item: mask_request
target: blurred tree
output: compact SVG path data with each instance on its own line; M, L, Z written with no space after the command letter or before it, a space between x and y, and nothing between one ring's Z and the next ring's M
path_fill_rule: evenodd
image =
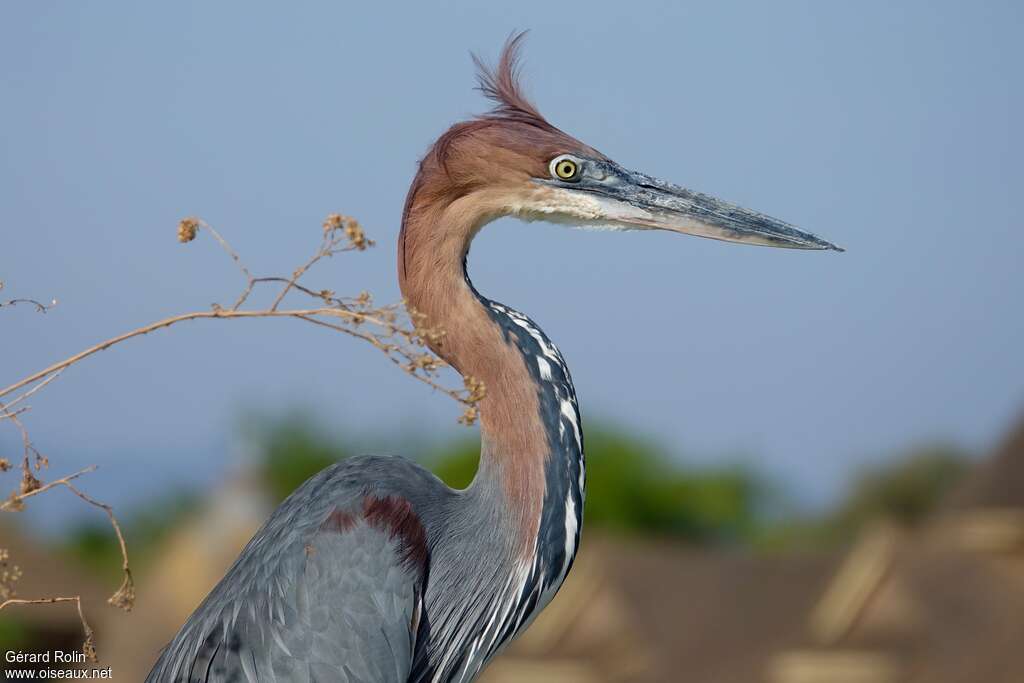
M276 502L280 502L307 479L329 465L344 459L351 455L349 447L336 437L329 434L311 418L301 413L295 413L289 416L276 419L252 421L251 437L258 446L260 472Z
M857 479L846 498L834 514L834 524L842 531L849 533L863 526L865 522L883 518L909 526L916 525L932 512L969 469L970 461L966 452L948 444L934 444L913 449L884 464L865 470Z
M856 477L839 503L826 513L815 516L791 515L777 524L766 526L757 539L758 548L771 550L788 550L832 547L850 542L866 524L879 520L886 520L912 528L927 518L970 470L971 458L967 452L953 445L938 443L916 447L894 454L882 463L866 469Z
M620 431L589 427L586 436L587 474L587 496L585 508L585 524L590 528L601 528L628 533L669 535L701 543L746 540L754 533L767 489L758 478L740 467L707 468L688 470L672 463L666 454L650 443ZM463 488L470 483L476 471L479 455L479 443L467 439L433 454L428 460L432 470L451 487Z
M340 440L329 435L312 419L298 412L275 419L256 415L243 424L243 430L256 445L259 455L257 463L258 473L277 503L282 500L308 478L325 467L348 456L350 451ZM133 565L143 567L151 554L174 528L200 503L200 494L194 491L177 490L121 515L125 537L131 549ZM62 548L70 557L80 562L88 569L106 578L114 578L119 569L117 541L103 522L88 522L75 526L64 538Z
M126 541L130 547L132 564L136 569L143 568L168 535L198 505L200 497L197 492L179 489L166 492L159 497L122 515L122 526ZM110 532L109 525L102 521L90 521L75 525L64 537L60 550L78 562L86 569L103 578L113 580L120 574L120 552L117 540Z
M635 436L598 427L588 429L586 438L588 493L584 515L587 525L627 533L670 535L697 542L748 541L759 524L759 508L768 491L761 481L739 466L688 470L673 464L662 450ZM328 465L352 455L353 449L337 437L328 433L307 416L297 413L285 418L253 420L250 432L260 454L260 471L277 500L283 499L306 479ZM465 437L446 445L425 456L424 462L451 487L466 488L475 474L479 458L479 441Z
M31 635L30 630L24 623L13 616L8 616L6 613L0 617L0 642L7 651L25 648L31 640Z
M762 549L787 550L831 547L850 540L864 524L882 517L912 526L928 515L966 471L970 462L962 450L942 445L917 448L861 474L840 504L826 514L771 516L765 512L785 496L746 468L735 466L688 468L673 462L665 451L650 442L623 431L589 426L586 438L588 492L584 514L587 527L623 533L668 536L700 544L733 543L749 544ZM329 465L348 457L355 449L300 412L281 418L250 420L246 430L258 453L257 469L275 500L282 500L309 477ZM148 553L196 502L196 495L181 492L129 514L125 531L137 559L144 563ZM479 442L466 437L442 446L423 460L448 485L462 489L470 484L478 466ZM104 525L96 524L77 527L66 546L93 568L116 569L117 547Z

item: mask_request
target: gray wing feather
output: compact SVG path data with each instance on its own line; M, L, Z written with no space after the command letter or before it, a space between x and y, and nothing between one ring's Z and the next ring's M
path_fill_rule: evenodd
M359 460L378 465L381 458L360 458L329 468L304 484L279 507L163 653L147 679L147 683L391 683L404 683L409 677L422 601L424 570L410 561L402 539L365 516L366 497L384 494L361 482Z

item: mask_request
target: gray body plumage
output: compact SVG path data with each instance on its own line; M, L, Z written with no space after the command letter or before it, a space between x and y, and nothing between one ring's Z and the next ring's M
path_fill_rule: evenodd
M425 468L398 457L360 456L329 467L303 484L279 507L162 654L146 683L239 682L318 683L464 682L473 680L486 663L552 598L568 572L578 544L584 484L581 426L571 379L556 348L525 315L480 298L536 374L539 401L551 449L546 470L546 489L538 537L529 558L522 558L508 514L509 504L496 473L483 463L471 487L461 491L451 489Z
M470 242L484 224L502 215L628 230L667 230L734 242L803 249L839 249L834 245L784 222L621 167L596 150L557 129L522 95L515 70L520 34L510 38L494 71L480 65L479 88L496 103L493 111L449 128L421 161L404 208L398 244L399 283L408 304L446 334L425 343L461 373L482 380L489 393L481 403L482 463L471 487L454 492L423 468L397 458L363 457L329 468L300 487L274 514L164 652L148 679L149 683L216 682L464 683L471 680L554 596L570 568L578 546L585 480L581 422L569 373L556 348L529 318L478 295L464 273Z
M326 469L302 485L278 509L244 549L239 558L166 649L147 680L151 682L206 681L408 681L415 644L414 620L422 602L424 571L402 560L401 540L359 518L367 496L414 495L414 506L422 511L443 507L447 488L422 468L394 458L358 457ZM331 523L332 515L353 515L357 521L348 529Z

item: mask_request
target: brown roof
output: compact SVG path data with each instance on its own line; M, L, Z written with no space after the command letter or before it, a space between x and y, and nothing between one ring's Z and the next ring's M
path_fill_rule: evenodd
M925 527L911 536L883 526L868 529L848 556L813 615L825 615L826 627L813 633L802 645L779 654L773 664L779 682L818 680L814 677L858 670L858 681L895 681L901 683L1007 683L1024 680L1024 545L1024 419L988 460L982 462Z
M822 651L845 652L870 652L891 655L898 668L900 682L957 683L982 680L988 683L1008 683L1021 680L1024 662L1024 584L1024 560L1018 556L964 552L940 546L939 537L914 541L900 549L887 576L871 595L854 625L840 640L822 647Z
M49 550L43 542L35 539L9 520L0 520L0 547L8 550L11 564L21 568L21 577L14 585L16 597L28 599L59 596L81 596L83 608L87 613L110 609L106 604L106 598L118 587L114 584L107 593L90 575ZM12 606L4 610L5 617L10 609L11 616L29 623L44 624L62 623L79 624L74 607L65 605L43 606Z
M588 537L582 545L576 568L559 595L537 621L494 665L495 670L483 681L517 680L514 675L503 675L502 667L510 671L515 658L567 662L588 662L592 665L586 681L674 681L721 683L760 681L773 653L803 640L807 614L821 593L838 559L824 556L777 556L695 549L673 543ZM608 622L604 629L599 628L602 618Z
M948 511L983 508L1024 508L1024 416L997 449L993 455L977 466L961 487L952 494L948 502Z

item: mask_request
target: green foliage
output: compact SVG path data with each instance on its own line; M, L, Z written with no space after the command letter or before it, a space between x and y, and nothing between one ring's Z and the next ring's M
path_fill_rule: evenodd
M623 431L588 426L586 437L588 491L584 513L586 527L626 534L667 536L701 544L739 543L770 550L829 548L849 540L865 524L882 517L914 525L929 514L967 470L969 461L958 449L939 446L916 449L861 474L840 504L824 515L768 518L769 505L785 500L762 479L740 466L683 467L652 443ZM311 475L353 453L352 446L318 426L312 419L297 413L284 418L254 420L247 431L261 453L257 467L273 497L281 501ZM196 495L177 493L122 518L134 563L144 563L151 551L197 502ZM78 527L65 545L74 556L114 579L120 565L116 540L106 525L98 523ZM471 483L478 465L479 441L468 437L452 441L423 460L448 485L463 489Z
M271 422L257 428L255 437L261 451L260 465L261 473L275 499L281 501L306 480L324 468L347 457L351 454L347 446L318 427L310 418L299 414Z
M888 463L868 469L861 474L835 515L835 524L844 531L854 530L875 519L884 518L909 526L916 525L927 516L962 478L969 468L969 461L965 453L953 447L939 444L915 449Z
M730 467L687 470L673 464L664 453L649 443L621 432L589 428L586 437L587 469L587 496L585 508L585 523L588 528L602 528L624 533L670 535L697 542L738 541L747 538L756 528L759 507L766 490L757 479L741 468ZM432 470L451 487L463 488L471 482L478 464L479 444L466 439L433 455L429 460Z
M426 463L432 471L448 485L453 488L460 489L466 488L472 481L478 467L480 444L477 439L461 439L451 443L440 449L426 458Z
M874 521L885 520L909 527L917 525L935 511L942 501L970 470L970 457L962 450L950 445L936 444L911 449L888 458L884 463L865 469L853 482L842 500L833 509L818 517L791 518L767 528L757 539L757 547L769 550L786 550L833 547L852 541L861 529Z
M159 499L149 501L143 506L119 516L130 554L131 563L136 570L145 564L172 530L194 509L199 500L198 494L182 490L165 492ZM60 549L67 555L98 576L107 579L115 580L121 575L121 554L117 539L106 519L102 521L92 521L76 525L66 537Z
M67 536L63 546L64 552L79 562L85 568L97 575L106 578L113 578L113 574L120 571L119 551L117 540L109 526L94 522L77 524Z
M674 465L664 453L648 442L623 432L588 428L586 437L587 475L586 526L626 533L668 535L699 543L744 542L765 550L783 550L827 548L850 541L864 525L881 518L912 526L929 515L969 469L970 460L962 450L942 445L920 447L892 457L861 474L838 505L820 516L789 515L781 519L767 520L763 512L777 496L764 481L740 467L689 469ZM459 489L469 485L477 468L479 444L466 440L435 454L430 460L432 469L448 484Z
M758 509L765 492L759 481L750 473L738 467L687 469L671 463L666 454L647 442L621 433L592 428L587 436L588 490L585 522L594 526L632 533L650 533L671 535L697 542L740 541L748 537L756 525Z
M346 457L349 452L345 445L325 433L309 418L298 414L278 419L253 419L247 429L262 453L257 467L272 496L278 501L282 500L309 477L329 465ZM119 515L131 556L132 565L137 570L144 565L167 536L189 514L201 504L199 492L178 490L169 492L143 506ZM66 535L61 548L68 557L77 561L101 578L114 580L120 575L121 557L117 540L106 520L78 524Z
M0 615L0 642L6 650L13 650L20 649L27 646L31 639L29 629L21 622L15 618L5 615Z

